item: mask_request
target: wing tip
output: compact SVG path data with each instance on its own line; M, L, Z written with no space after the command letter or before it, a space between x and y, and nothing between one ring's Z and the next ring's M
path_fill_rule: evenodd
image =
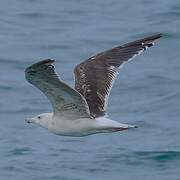
M139 40L145 43L147 42L147 43L156 41L157 40L161 38L162 36L163 38L163 34L162 33L158 33L144 38L142 39Z
M35 64L36 65L50 65L54 63L56 61L53 59L44 59L46 60L42 60Z
M42 60L38 62L31 65L25 69L25 71L26 73L29 69L41 66L42 65L48 66L54 63L56 60L52 59L44 59L46 60Z
M158 33L156 34L155 34L149 37L149 38L153 40L153 41L162 37L163 37L163 33ZM147 38L148 38L148 37L147 36Z
M150 47L154 45L155 41L156 41L162 37L163 37L163 34L161 33L157 33L159 34L155 34L151 36L145 38L141 40L142 47L143 45L145 49L145 50Z
M145 44L150 44L154 45L152 43L161 38L162 36L163 38L163 33L155 33L154 35L148 36L145 37L131 42L125 44L121 46L123 47L130 46L138 45L142 44L140 45Z
M163 35L163 33L157 33L152 36L156 36L157 38L161 38Z

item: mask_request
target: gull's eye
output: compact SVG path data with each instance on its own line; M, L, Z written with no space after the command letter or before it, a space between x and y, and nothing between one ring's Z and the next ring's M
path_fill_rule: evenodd
M39 119L42 117L38 116L38 120Z

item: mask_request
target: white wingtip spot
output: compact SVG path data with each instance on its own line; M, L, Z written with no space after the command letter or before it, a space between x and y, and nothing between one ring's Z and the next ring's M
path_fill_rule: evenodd
M110 65L109 70L113 70L115 67L116 66L111 66Z

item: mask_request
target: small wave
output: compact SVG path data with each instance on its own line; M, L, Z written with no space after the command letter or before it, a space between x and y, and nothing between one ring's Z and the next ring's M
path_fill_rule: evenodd
M141 159L145 159L144 160L146 159L155 161L160 162L172 161L180 159L180 151L139 151L141 152L136 152L133 154Z
M17 156L22 155L28 154L27 153L32 151L32 149L28 147L23 147L25 148L16 148L8 152L8 156L16 156L19 155Z
M104 161L106 162L107 161L113 163L117 163L121 162L127 165L135 166L133 165L142 166L149 166L154 168L155 167L165 168L165 167L169 166L170 163L175 161L179 161L180 159L180 151L141 151L129 152L129 151L122 154L116 154L108 156Z
M33 19L41 18L45 17L45 14L38 12L31 12L29 13L20 13L17 15L24 18Z
M0 91L5 91L3 90L8 91L12 91L14 88L12 86L0 85Z
M78 152L72 149L66 148L62 148L56 151L60 152L71 153L76 153Z
M10 165L11 166L8 166L2 167L2 169L8 172L17 172L15 173L20 172L22 173L23 170L20 168Z

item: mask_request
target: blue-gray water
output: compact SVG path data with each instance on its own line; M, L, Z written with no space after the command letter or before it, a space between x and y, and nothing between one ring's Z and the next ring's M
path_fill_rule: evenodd
M78 0L23 0L13 1L1 1L0 8L0 180L7 180L95 180L130 180L134 179L141 180L180 180L180 59L180 0L156 0L152 1L140 0L135 1L129 0ZM98 52L144 36L149 35L155 32L164 32L164 37L145 53L124 66L120 73L111 93L108 111L110 117L121 122L126 122L138 125L138 129L121 133L95 135L81 138L62 137L54 135L41 128L34 125L24 124L25 117L51 111L51 107L43 94L25 81L24 76L25 67L39 60L46 58L57 58L56 68L62 79L73 85L73 67L81 61Z

